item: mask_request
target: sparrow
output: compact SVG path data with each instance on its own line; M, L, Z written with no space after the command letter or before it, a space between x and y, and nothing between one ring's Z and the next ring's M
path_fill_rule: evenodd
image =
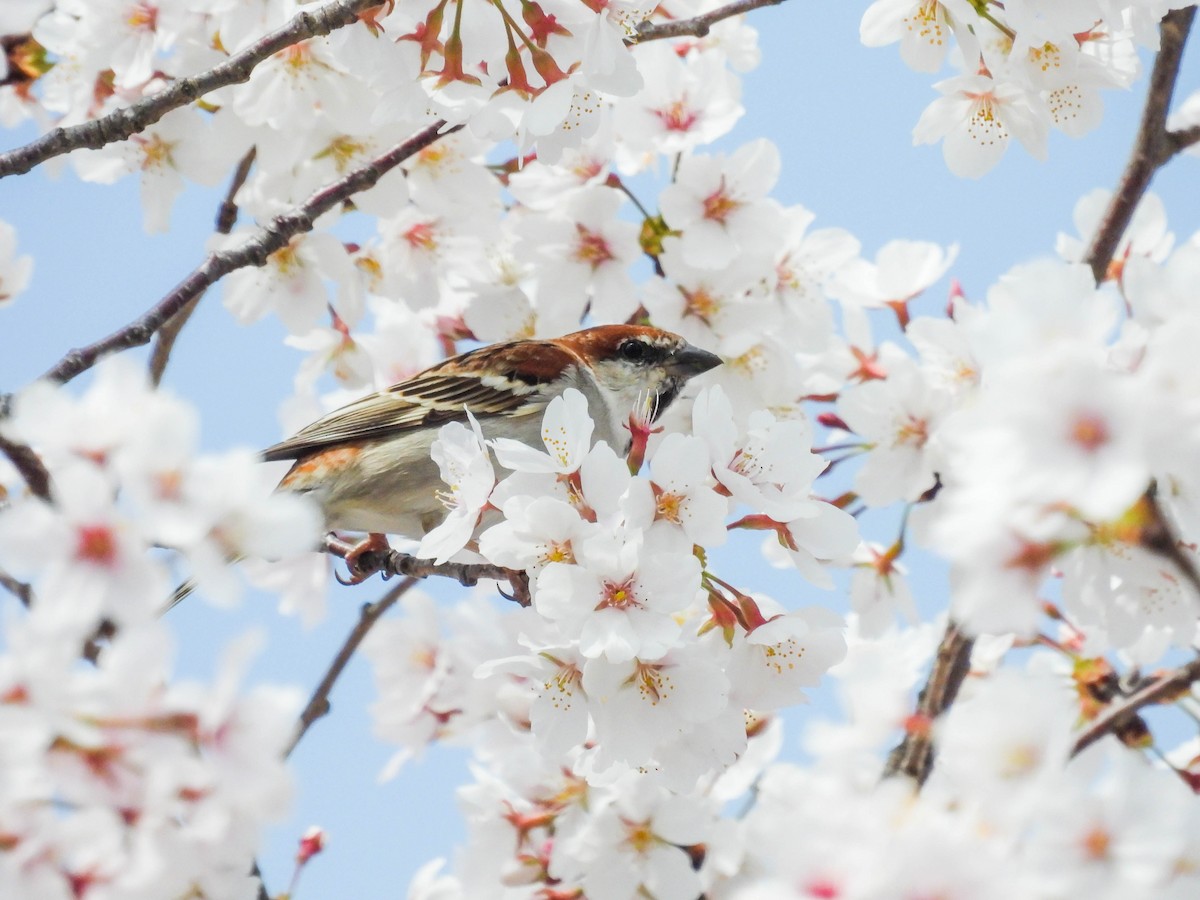
M594 425L593 438L627 450L632 436L626 427L634 410L648 403L655 420L670 406L690 379L722 363L718 355L695 347L676 334L649 326L601 325L549 340L516 340L482 347L447 359L399 383L337 409L260 453L264 461L293 460L277 489L310 496L323 510L326 531L366 532L369 536L346 552L349 577L341 582L354 585L364 579L355 561L366 552L390 550L385 534L419 538L442 522L447 512L438 495L443 485L430 449L442 425L474 416L486 440L505 436L540 447L543 412L551 400L573 387L585 396ZM191 578L178 586L162 611L168 611L197 589Z
M266 461L293 460L278 489L308 495L322 507L327 530L421 537L443 520L447 510L437 495L444 487L429 451L442 425L474 416L485 439L512 438L540 448L543 413L550 401L572 387L583 393L595 424L593 441L603 440L616 449L628 448L630 414L649 398L655 419L667 409L690 379L722 363L719 356L693 346L676 334L648 326L602 325L548 340L516 340L486 346L449 358L399 383L333 411L261 453Z

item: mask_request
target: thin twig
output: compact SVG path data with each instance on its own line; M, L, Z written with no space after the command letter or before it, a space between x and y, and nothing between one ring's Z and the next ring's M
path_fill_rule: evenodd
M735 0L737 1L692 18L660 22L643 21L637 26L636 33L627 43L634 44L685 36L704 37L717 22L764 7L778 5L785 0Z
M1084 259L1091 268L1098 284L1105 279L1113 255L1156 171L1187 144L1171 136L1166 129L1166 121L1179 70L1183 49L1196 12L1194 7L1172 10L1163 18L1160 28L1160 48L1151 74L1145 107L1130 159Z
M1119 729L1124 724L1130 722L1142 707L1167 699L1172 695L1183 691L1200 679L1200 657L1168 673L1162 675L1122 700L1112 704L1089 725L1076 739L1071 755L1075 756L1107 734Z
M30 447L0 435L0 450L10 461L24 480L33 494L43 500L48 501L52 500L51 481L49 473L41 459Z
M241 268L264 265L272 253L286 247L292 237L311 231L315 220L351 196L375 185L383 175L442 136L461 129L461 124L446 128L444 121L438 120L377 158L317 191L295 210L277 216L250 238L238 246L209 254L206 259L158 303L139 318L110 335L86 347L72 350L42 376L50 381L66 382L92 367L100 359L113 353L148 343L170 318L224 276Z
M156 386L160 384L174 346L179 334L194 312L200 299L199 294L186 304L159 329L149 365L149 372L152 384ZM237 221L238 211L236 195L246 181L256 156L256 148L252 147L239 162L217 213L215 228L216 234L229 235Z
M239 162L218 212L215 224L215 231L219 234L227 235L231 233L237 220L239 208L236 202L236 195L244 185L257 156L257 148L252 146Z
M968 672L974 639L967 637L956 623L950 621L939 645L929 677L919 695L916 714L903 740L889 755L883 774L885 778L905 774L919 786L928 778L933 766L932 726L935 719L952 705Z
M508 581L514 593L505 596L522 606L527 606L531 603L528 576L523 572L485 563L438 563L393 550L381 551L370 550L355 556L352 575L361 580L379 572L386 578L398 575L422 579L432 576L449 577L464 586L473 586L483 579ZM355 549L355 545L330 535L325 538L324 547L330 553L344 559Z
M27 172L48 159L82 148L96 149L126 139L150 126L172 110L182 107L219 88L247 81L256 67L274 54L307 39L322 36L357 21L359 14L380 4L381 0L339 0L311 12L300 12L285 25L265 36L211 69L194 76L174 81L165 89L131 105L85 123L65 128L56 128L33 142L0 155L0 177Z
M26 607L31 607L33 600L32 589L30 585L17 579L5 571L0 570L0 585L16 596L19 601Z
M296 732L284 753L285 759L291 754L312 724L330 712L329 696L336 682L360 644L380 617L404 595L419 579L411 576L393 587L380 599L362 607L359 620L347 636L313 693L298 720Z

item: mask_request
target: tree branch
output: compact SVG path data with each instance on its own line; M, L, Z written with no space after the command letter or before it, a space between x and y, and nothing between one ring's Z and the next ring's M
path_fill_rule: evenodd
M1160 676L1122 700L1112 704L1089 725L1076 739L1071 755L1075 756L1107 734L1114 732L1133 720L1138 710L1148 705L1160 702L1185 690L1200 679L1200 657L1181 667Z
M1179 153L1200 142L1200 123L1175 131L1170 131L1167 136L1172 154Z
M30 585L17 579L5 571L0 570L0 585L12 593L24 606L29 607L32 605L33 599L32 589Z
M151 382L156 388L160 383L178 335L196 309L200 296L192 299L164 324L158 332L149 367ZM237 193L245 183L256 157L256 148L252 147L239 162L225 196L218 210L215 227L216 233L226 235L231 233L238 217L238 207L235 200Z
M353 574L364 579L380 571L385 579L397 575L422 579L431 576L449 577L464 586L475 586L482 578L509 582L514 593L505 596L522 606L527 606L531 603L528 576L523 572L485 563L436 563L432 560L424 559L390 549L385 551L368 550L354 557ZM331 535L326 537L324 545L328 553L346 559L356 546Z
M1195 7L1172 10L1163 18L1160 28L1160 48L1151 74L1146 103L1132 153L1117 189L1083 260L1091 267L1098 284L1105 279L1113 255L1156 171L1187 145L1189 130L1178 133L1184 137L1173 136L1166 130L1166 119L1177 79L1184 45L1195 15Z
M957 624L950 620L939 645L929 677L918 697L917 709L905 737L889 756L883 772L884 777L907 775L919 786L925 782L933 768L932 728L934 720L952 705L968 672L974 639L966 637Z
M287 246L292 237L311 231L315 220L351 196L375 185L383 175L442 136L461 129L459 124L442 130L446 123L438 120L372 161L317 191L295 210L277 216L241 245L210 254L199 266L153 307L136 320L110 335L86 347L72 350L42 376L46 379L65 383L90 368L100 359L113 353L147 344L165 323L222 277L241 268L264 265L271 254Z
M637 26L636 35L626 43L634 44L685 36L704 37L717 22L764 7L778 5L785 0L738 0L701 15L692 18L660 22L643 21Z
M25 481L32 493L41 499L49 502L52 498L50 475L40 458L31 448L26 445L12 441L0 434L0 450L10 461Z
M198 75L177 80L165 89L131 105L90 121L66 128L56 128L33 142L0 155L0 177L27 172L48 159L81 148L95 149L123 140L155 123L168 112L186 105L219 88L247 81L256 67L275 53L304 40L325 35L356 21L360 13L380 4L381 0L338 0L311 12L300 12L285 25L270 33L211 69Z
M382 597L373 603L364 605L361 610L359 621L347 636L299 718L296 731L284 754L285 759L291 754L312 724L330 711L329 696L336 682L360 644L380 617L404 595L419 579L415 577L409 577L392 588Z

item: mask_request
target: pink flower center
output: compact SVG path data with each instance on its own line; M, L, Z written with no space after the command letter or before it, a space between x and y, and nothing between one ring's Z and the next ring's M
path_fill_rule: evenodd
M103 524L81 526L77 532L76 556L81 560L104 566L112 566L117 560L117 540L110 526Z
M928 439L928 424L926 420L917 418L910 415L897 431L896 436L896 444L911 445L919 448L924 446Z
M581 224L576 224L578 239L574 254L578 261L589 264L594 271L604 264L611 261L615 258L607 240L602 234L590 230Z
M309 46L305 43L299 43L282 50L278 55L282 58L292 75L297 75L312 63L312 55Z
M156 28L158 11L157 7L149 3L137 3L129 9L126 19L126 23L132 30L153 32Z
M720 307L719 301L705 288L701 287L693 291L680 287L679 289L684 298L688 314L694 315L707 323Z
M541 555L541 561L544 563L559 562L568 563L576 563L572 546L569 541L559 542L552 541L547 544L545 549Z
M437 244L434 229L432 223L424 222L413 226L403 233L403 238L414 248L431 251L437 248Z
M659 519L664 519L675 524L681 524L681 508L683 497L678 494L664 492L658 496L656 512Z
M625 841L637 854L644 854L651 849L658 843L658 839L651 829L649 821L639 822L623 821L627 829Z
M164 141L159 135L152 135L148 137L134 137L134 142L140 146L142 157L140 168L145 171L172 165L172 150L175 143Z
M1101 825L1097 825L1091 829L1083 836L1082 845L1085 855L1089 858L1095 860L1102 860L1108 857L1111 843L1111 834Z
M688 132L698 120L698 115L687 106L681 99L672 103L664 109L656 109L651 111L656 115L667 131L680 132Z
M821 900L832 900L841 896L842 892L839 886L832 881L827 879L819 878L804 886L803 890L809 897L818 898Z
M728 217L741 206L741 202L732 197L727 191L724 178L722 178L718 189L703 200L704 217L725 225Z
M1077 416L1072 423L1069 433L1070 440L1087 453L1094 453L1110 441L1111 436L1106 422L1098 415L1085 413Z
M601 602L595 608L612 608L623 609L641 606L633 589L632 578L619 583L606 581L603 586Z

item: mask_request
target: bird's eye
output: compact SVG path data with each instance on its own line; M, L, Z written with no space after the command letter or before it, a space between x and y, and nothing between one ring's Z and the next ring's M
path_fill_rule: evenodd
M629 339L620 344L618 348L618 352L622 358L631 361L640 361L646 358L649 348L646 344L639 340L633 339Z

